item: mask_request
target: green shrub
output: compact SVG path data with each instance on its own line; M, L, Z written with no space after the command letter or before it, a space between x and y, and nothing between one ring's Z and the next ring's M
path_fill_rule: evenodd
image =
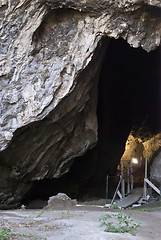
M125 233L125 232L129 233L133 235L135 235L138 228L141 228L141 223L135 223L133 219L132 220L130 215L127 215L122 212L118 214L112 214L112 216L108 215L104 215L100 217L99 221L101 221L102 222L100 226L100 227L105 226L105 230L103 231L107 232L120 233ZM110 218L113 218L114 222L110 221L111 222L106 222L108 221L106 220Z

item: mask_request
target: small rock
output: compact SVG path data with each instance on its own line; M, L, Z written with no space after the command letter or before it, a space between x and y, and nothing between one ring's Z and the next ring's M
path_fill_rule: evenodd
M70 208L76 206L77 202L77 200L75 199L73 200L66 195L67 194L61 193L59 193L55 196L50 197L48 201L48 205L44 208L47 209L63 208L65 209Z

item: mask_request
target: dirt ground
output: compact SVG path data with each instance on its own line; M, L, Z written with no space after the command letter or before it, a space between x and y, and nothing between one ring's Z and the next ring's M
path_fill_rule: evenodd
M33 240L97 240L116 240L114 239L120 240L124 239L129 240L135 239L136 240L161 240L161 212L160 208L149 211L151 212L136 210L123 210L124 214L131 214L131 218L132 218L137 222L141 222L142 228L137 230L136 236L133 236L129 233L110 233L104 232L104 227L99 227L100 223L99 219L101 215L106 214L120 213L122 210L108 209L101 206L92 205L94 202L85 202L83 206L78 206L72 209L64 209L50 210L52 209L44 210L40 209L32 210L12 210L0 211L0 231L3 227L11 230L9 239L20 240L24 240L28 239Z

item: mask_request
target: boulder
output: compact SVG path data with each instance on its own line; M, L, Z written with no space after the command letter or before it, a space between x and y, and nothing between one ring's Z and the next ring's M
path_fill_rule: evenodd
M77 200L75 199L73 200L66 195L67 194L61 193L59 193L55 196L53 196L49 198L47 206L46 205L45 209L54 209L58 208L65 209L71 208L76 206L77 202Z

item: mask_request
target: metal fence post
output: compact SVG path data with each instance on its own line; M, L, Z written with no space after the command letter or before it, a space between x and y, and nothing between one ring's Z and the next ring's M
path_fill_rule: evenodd
M121 180L122 178L121 184L121 188L122 196L124 199L125 195L125 187L124 174L124 166L122 161L121 163Z
M130 169L130 173L131 187L131 191L133 191L133 167L132 158L132 154L131 156Z
M145 199L147 195L147 184L145 180L146 178L147 180L147 157L145 157L145 171L144 184L144 192L143 195Z
M130 165L129 161L128 160L127 171L127 194L131 193L130 192L130 182L129 177L130 169L129 171Z
M107 173L106 182L106 205L108 201L108 175Z

